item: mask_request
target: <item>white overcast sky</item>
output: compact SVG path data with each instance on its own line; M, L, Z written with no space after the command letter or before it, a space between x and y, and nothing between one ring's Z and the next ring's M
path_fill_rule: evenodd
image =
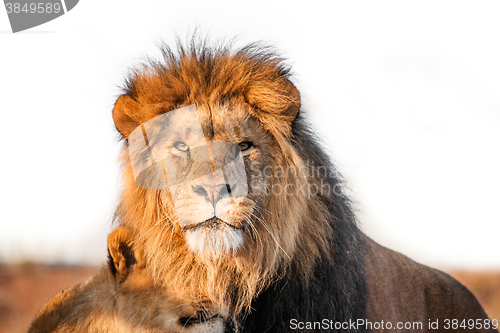
M322 136L329 151L350 185L363 229L372 238L425 264L443 268L500 269L500 3L496 1L338 1L318 3L303 1L111 1L83 0L67 15L23 33L11 34L6 11L0 8L0 214L0 260L41 260L49 262L97 263L105 259L106 238L119 190L118 143L111 117L111 110L128 67L138 64L143 56L159 54L155 44L162 39L171 42L176 34L185 36L196 27L201 34L217 38L238 36L241 43L263 40L275 45L290 61L294 68L295 81L302 93L304 109Z

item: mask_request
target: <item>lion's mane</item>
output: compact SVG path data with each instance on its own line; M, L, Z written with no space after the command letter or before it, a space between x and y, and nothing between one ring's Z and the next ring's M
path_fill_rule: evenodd
M270 47L252 44L235 50L227 46L209 46L206 42L193 41L186 46L179 43L176 50L162 45L163 60L152 60L131 72L122 93L136 102L131 105L118 100L114 107L126 111L113 113L114 119L124 141L122 157L124 172L124 188L116 215L117 222L135 230L149 261L148 265L157 281L200 297L207 297L214 302L231 305L235 320L251 331L275 331L287 323L281 322L282 318L295 318L312 321L328 318L335 321L347 321L353 318L365 318L365 299L366 289L362 261L362 241L348 198L340 191L342 180L324 152L318 145L316 136L309 129L299 110L300 96L290 80L290 68ZM295 195L269 195L260 214L269 229L263 232L239 253L212 258L200 256L188 250L178 227L170 221L175 219L172 205L161 190L142 189L135 184L127 150L127 135L136 127L155 116L183 106L193 104L216 108L225 101L246 105L250 116L255 117L276 143L267 152L272 158L268 163L293 171L269 181L273 184L293 186ZM313 194L298 189L312 185L329 189ZM322 172L308 172L305 176L296 171L311 165Z

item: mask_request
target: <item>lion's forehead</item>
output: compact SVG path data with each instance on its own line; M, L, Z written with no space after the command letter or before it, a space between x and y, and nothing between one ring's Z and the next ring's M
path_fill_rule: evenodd
M202 145L205 140L223 142L235 142L241 139L243 135L250 135L257 122L253 121L247 106L233 102L226 102L213 105L199 104L192 104L178 108L156 116L143 124L152 140L157 139L161 139L169 141L176 140L185 140L194 146ZM141 130L140 126L137 131Z
M241 140L243 135L247 135L251 134L250 124L247 120L249 116L248 110L242 105L231 103L227 103L223 104L219 104L209 109L203 106L199 107L199 111L202 127L207 136L207 139L214 141L227 142L237 142Z

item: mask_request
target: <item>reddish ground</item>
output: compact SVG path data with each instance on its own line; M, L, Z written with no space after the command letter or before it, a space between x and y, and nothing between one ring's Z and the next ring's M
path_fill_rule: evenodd
M26 332L33 317L41 306L49 300L51 296L63 289L85 280L94 274L98 267L56 266L48 266L28 264L22 265L0 265L0 333L19 333ZM490 318L500 319L500 272L492 273L481 273L465 272L451 272L452 275L471 290L482 304Z
M93 275L97 267L48 266L42 265L24 264L22 265L16 265L0 266L0 333L23 333L27 332L31 321L39 309L56 293L77 283L82 282Z

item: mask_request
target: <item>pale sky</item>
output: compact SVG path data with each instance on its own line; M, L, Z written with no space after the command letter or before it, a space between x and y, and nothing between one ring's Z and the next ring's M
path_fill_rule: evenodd
M326 7L311 2L267 1L239 2L231 1L107 1L85 0L64 16L23 33L11 34L6 11L0 7L0 89L1 141L0 260L37 260L72 263L99 263L105 259L106 239L120 187L117 158L120 149L111 116L111 110L128 68L139 63L144 56L158 56L157 44L161 39L172 43L176 34L184 36L195 29L213 39L238 37L241 44L261 39L277 47L293 66L295 82L302 93L303 108L321 135L328 150L349 184L363 230L378 242L423 263L441 268L500 269L500 96L500 3L496 1L468 2L458 1L366 1L332 2Z

